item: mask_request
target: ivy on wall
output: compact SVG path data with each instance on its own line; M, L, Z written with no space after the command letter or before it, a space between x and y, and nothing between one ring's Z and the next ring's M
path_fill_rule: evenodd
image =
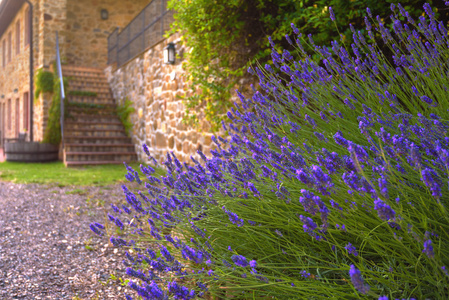
M60 86L60 82L59 78L55 75L54 79L53 94L52 101L49 110L49 114L48 119L43 138L43 143L49 143L55 145L59 145L61 141L61 133L60 116L61 112L60 105L61 101ZM68 80L65 78L63 78L63 82L65 91L69 90L68 89ZM66 97L64 107L66 108L68 104L68 101Z
M53 92L54 86L54 75L52 72L43 70L44 69L40 69L36 71L35 80L35 100L39 97L41 93L49 93Z
M60 80L56 71L55 72L45 71L41 69L37 71L36 80L36 87L35 98L39 97L40 93L44 92L48 92L52 93L52 101L49 110L47 122L43 137L43 143L49 143L55 145L59 145L61 141L61 133L60 116L61 112L60 107L61 100L60 89ZM63 78L64 89L68 95L69 94L68 87L68 80L65 76ZM67 109L68 101L66 96L65 103L65 107ZM56 70L56 63L54 63L53 70Z

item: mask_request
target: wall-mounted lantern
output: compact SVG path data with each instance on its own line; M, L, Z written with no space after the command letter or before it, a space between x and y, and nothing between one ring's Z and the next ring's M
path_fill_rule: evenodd
M168 43L168 45L164 50L164 63L167 64L175 64L175 57L176 53L175 44L173 43Z
M16 89L18 88L14 89L14 93L18 93L18 89Z
M5 95L3 93L1 96L1 99L4 99L5 97Z
M103 20L107 20L109 15L108 12L108 11L109 10L103 9L101 11L101 19Z

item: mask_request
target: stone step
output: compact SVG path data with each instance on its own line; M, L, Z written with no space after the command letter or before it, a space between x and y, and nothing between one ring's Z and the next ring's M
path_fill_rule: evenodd
M108 82L98 82L98 83L87 81L69 81L68 86L69 86L69 90L71 89L76 90L74 89L79 89L86 90L86 88L89 88L89 91L96 91L93 89L109 89L110 88Z
M64 163L66 167L76 167L93 165L97 165L116 164L123 164L123 162L117 161L65 161ZM126 161L124 162L128 162L130 161Z
M69 78L69 82L79 83L80 82L93 82L108 83L107 78L106 80L105 76L70 76Z
M105 122L111 122L119 120L117 116L114 114L88 114L76 113L71 113L71 114L65 118L65 122L96 122L100 123Z
M108 105L115 106L115 100L111 97L108 98L104 97L86 97L74 96L70 96L67 98L70 103L76 103L95 104Z
M87 72L100 73L104 74L103 70L99 68L82 66L76 65L62 65L62 71L68 71Z
M123 152L131 152L135 151L135 147L134 144L65 144L65 151L68 152Z
M137 156L134 151L130 152L67 152L67 150L64 154L65 162L82 161L117 161L121 162L126 161L137 161Z
M89 71L78 71L68 70L64 71L63 69L63 76L68 77L70 78L68 79L75 78L105 78L105 74L103 72Z
M97 129L93 128L89 129L79 129L65 128L64 134L68 136L91 137L127 137L126 131L123 129L117 129L113 130L109 129Z
M67 166L76 166L106 164L118 164L124 161L130 162L137 160L135 148L123 127L116 114L116 104L114 100L107 80L103 70L92 68L66 65L62 68L64 76L69 77L69 90L95 92L96 96L78 95L67 95L69 101L68 114L64 126L64 164Z
M112 97L112 94L109 88L105 89L93 88L93 90L77 89L69 89L70 92L66 95L69 97L80 97L78 96L85 97ZM96 96L83 95L73 95L70 93L71 91L78 92L95 92L96 94Z
M95 91L95 88L108 89L109 89L109 85L106 81L106 83L100 82L88 82L82 81L84 82L78 82L69 84L69 90L72 89L88 91Z
M67 111L71 114L114 114L116 110L116 106L113 104L98 104L92 103L90 104L97 105L98 105L98 107L94 106L84 106L70 105L67 109Z
M89 106L89 104L85 105L77 105L78 102L73 102L69 101L69 107L72 108L81 108L98 109L104 109L106 108L115 109L116 105L114 104L105 104L100 106L93 103L92 102L92 106ZM113 100L112 97L111 100Z
M118 144L128 144L132 143L131 138L127 137L128 136L112 137L105 137L83 136L77 136L65 135L64 138L64 144Z
M65 127L67 130L88 129L103 130L107 129L114 130L119 129L123 129L123 125L120 121L115 121L96 122L84 121L80 121L76 122L72 121L66 121L65 123Z

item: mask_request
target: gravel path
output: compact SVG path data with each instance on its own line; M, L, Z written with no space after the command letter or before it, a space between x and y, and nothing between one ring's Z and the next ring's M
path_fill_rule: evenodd
M0 300L13 299L124 299L124 291L127 287L122 287L109 275L114 274L117 278L124 277L124 266L121 262L123 256L105 239L100 239L90 231L89 224L94 221L105 223L106 214L111 204L123 199L120 186L98 187L62 187L31 184L19 184L0 182Z

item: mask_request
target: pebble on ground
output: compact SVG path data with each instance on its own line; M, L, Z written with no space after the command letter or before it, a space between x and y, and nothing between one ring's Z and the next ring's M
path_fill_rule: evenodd
M111 273L117 278L126 278L122 251L113 247L106 238L99 238L89 230L90 222L99 222L104 224L111 203L117 203L123 196L120 185L101 187L65 187L31 184L18 184L0 181L0 300L17 299L125 299L124 292L130 292L128 288L120 285L118 280L111 280Z

